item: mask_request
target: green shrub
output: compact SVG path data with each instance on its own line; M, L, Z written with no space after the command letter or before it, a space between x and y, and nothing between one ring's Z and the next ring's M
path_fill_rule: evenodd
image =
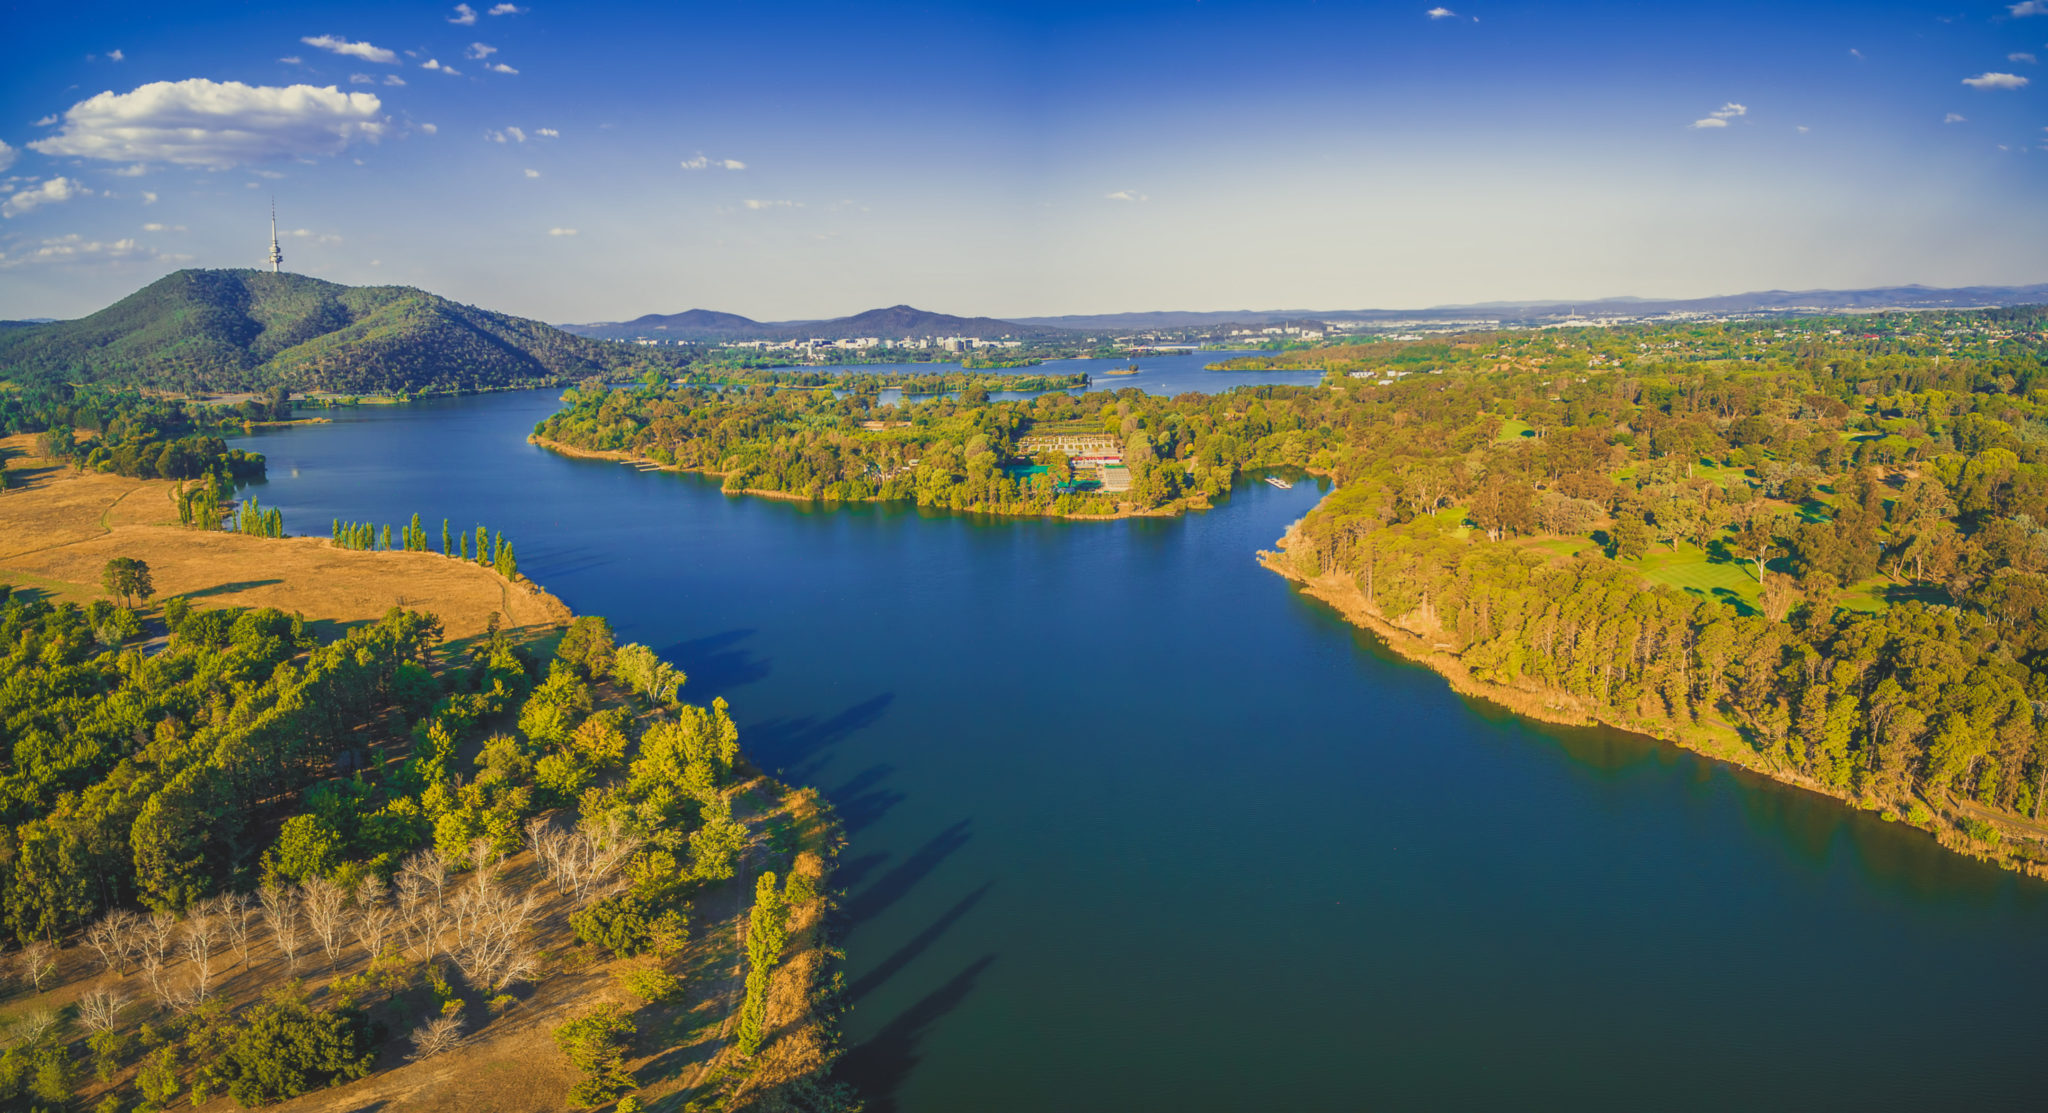
M223 1054L207 1068L208 1080L223 1087L244 1108L285 1100L320 1086L367 1076L374 1056L370 1029L361 1014L349 1009L315 1010L309 1007L295 982L271 994L265 1001L249 1010L243 1023L231 1032Z
M618 980L626 990L650 1005L672 1002L681 996L682 984L674 975L657 967L639 967L623 971L618 976Z
M637 1031L631 1020L618 1012L617 1006L606 1004L579 1018L554 1029L555 1041L583 1076L571 1089L568 1096L570 1102L580 1107L593 1107L612 1101L634 1087L634 1080L624 1064L625 1040Z

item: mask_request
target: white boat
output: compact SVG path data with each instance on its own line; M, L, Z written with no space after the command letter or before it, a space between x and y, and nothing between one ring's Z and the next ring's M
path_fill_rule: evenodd
M1263 480L1267 483L1277 488L1285 490L1290 489L1294 485L1290 481L1274 476L1268 476Z

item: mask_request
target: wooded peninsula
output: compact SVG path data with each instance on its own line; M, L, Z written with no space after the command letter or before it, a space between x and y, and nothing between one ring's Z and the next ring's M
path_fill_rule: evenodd
M540 442L725 476L726 489L830 500L906 499L927 506L1008 514L1096 517L1195 510L1232 489L1247 469L1292 465L1332 478L1337 489L1292 531L1270 563L1466 688L1542 718L1606 723L1663 737L1932 831L1947 845L2037 873L2048 856L2048 434L2048 314L2038 308L1479 333L1432 341L1366 343L1248 357L1230 364L1325 371L1321 387L1260 387L1159 399L1133 390L993 401L981 393L884 405L870 392L793 392L762 384L711 391L650 381L634 389L581 386L534 433ZM1123 492L1078 486L1068 443L1119 455L1131 478Z

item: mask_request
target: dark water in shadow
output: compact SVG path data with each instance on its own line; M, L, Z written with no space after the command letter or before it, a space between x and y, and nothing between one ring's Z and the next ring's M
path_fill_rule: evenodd
M729 697L753 758L832 794L852 832L842 866L852 1049L844 1065L878 1111L1457 1108L2040 1108L2048 890L1941 852L1928 838L1639 738L1534 725L1464 700L1252 562L1319 494L1249 483L1218 510L1178 521L998 522L867 505L836 510L722 495L713 482L556 457L522 443L553 397L539 392L349 413L342 422L250 438L271 460L264 498L295 532L325 534L329 518L483 522L515 539L523 568L579 611L609 615L623 638L657 646L689 673L688 698Z

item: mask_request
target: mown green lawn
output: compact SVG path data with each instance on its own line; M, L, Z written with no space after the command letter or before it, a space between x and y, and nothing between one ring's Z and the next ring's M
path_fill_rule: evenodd
M1525 422L1512 418L1503 418L1500 432L1495 443L1500 444L1509 444L1516 443L1532 431L1532 426Z
M1675 551L1659 543L1641 560L1631 562L1649 582L1669 586L1705 597L1738 600L1746 606L1754 607L1758 598L1758 586L1742 564L1732 561L1712 562L1705 551L1688 544L1680 544Z

